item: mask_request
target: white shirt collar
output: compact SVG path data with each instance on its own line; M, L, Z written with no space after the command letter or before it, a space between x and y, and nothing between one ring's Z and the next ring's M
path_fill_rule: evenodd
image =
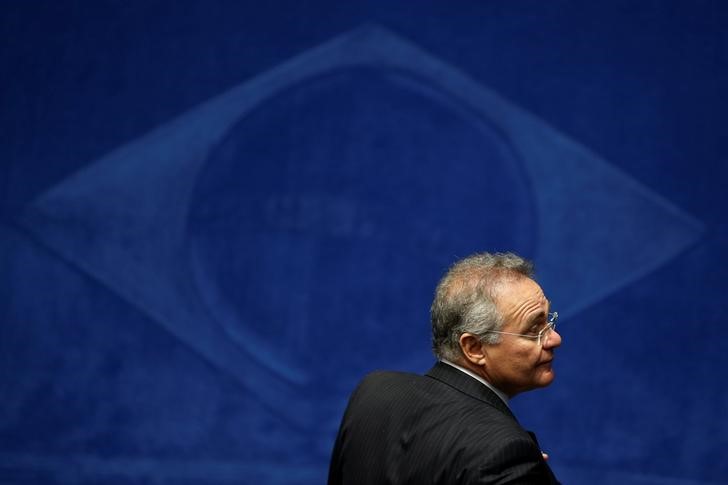
M441 362L447 364L472 377L477 380L483 384L495 393L507 406L509 405L508 398L503 392L496 388L482 377L476 374L468 369L449 361L445 359L441 359Z

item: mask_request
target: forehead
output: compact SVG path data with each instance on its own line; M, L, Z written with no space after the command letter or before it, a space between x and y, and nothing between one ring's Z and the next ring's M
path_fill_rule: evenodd
M525 277L503 280L498 286L496 292L496 301L505 317L512 313L521 314L526 314L537 311L544 311L548 306L548 300L540 286L534 280Z

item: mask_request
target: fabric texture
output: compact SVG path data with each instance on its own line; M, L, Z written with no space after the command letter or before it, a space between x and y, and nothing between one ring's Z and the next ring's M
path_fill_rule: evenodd
M471 377L444 363L437 363L425 376L396 372L376 372L365 377L354 392L344 415L334 448L329 473L329 485L348 484L547 484L558 483L542 456L538 444L530 433L522 428L507 406L489 389Z

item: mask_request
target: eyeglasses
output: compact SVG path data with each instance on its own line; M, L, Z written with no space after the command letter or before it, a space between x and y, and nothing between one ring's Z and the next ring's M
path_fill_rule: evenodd
M544 328L540 330L537 334L522 334L491 330L484 333L493 333L507 335L517 336L537 341L538 345L541 346L547 341L552 330L555 330L558 317L558 312L547 313L547 322Z

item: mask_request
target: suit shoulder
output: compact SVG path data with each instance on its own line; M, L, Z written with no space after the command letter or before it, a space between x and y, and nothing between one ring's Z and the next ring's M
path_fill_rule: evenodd
M364 376L361 382L370 381L391 381L410 380L414 378L420 378L424 376L416 374L399 371L383 370L376 370L371 372Z
M424 376L410 373L391 371L375 371L366 375L359 383L352 396L372 394L382 396L391 396L399 394L411 392L422 387L426 383Z

